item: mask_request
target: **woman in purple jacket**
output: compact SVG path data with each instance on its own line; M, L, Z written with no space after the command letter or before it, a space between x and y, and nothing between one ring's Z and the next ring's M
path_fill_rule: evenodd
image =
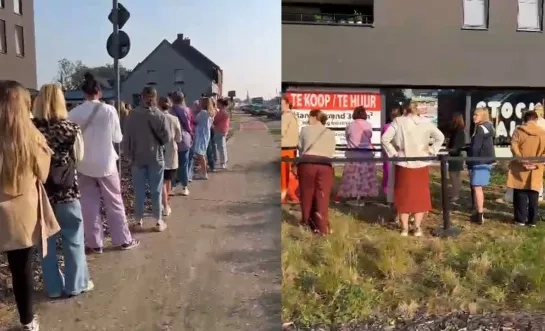
M192 152L193 138L193 113L186 105L184 96L182 92L176 92L171 95L173 103L172 112L180 121L182 138L178 145L178 153L179 163L177 180L174 180L173 187L180 183L182 187L182 191L181 194L185 196L189 195L188 185L192 178L193 158Z

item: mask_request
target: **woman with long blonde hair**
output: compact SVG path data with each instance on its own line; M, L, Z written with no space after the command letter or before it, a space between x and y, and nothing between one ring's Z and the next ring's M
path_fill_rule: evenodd
M61 228L60 234L49 238L47 255L42 260L42 265L45 291L50 298L57 298L63 295L73 296L93 290L94 285L90 278L85 252L84 231L83 219L80 202L80 192L76 174L77 163L82 160L84 148L82 134L78 125L67 119L68 115L63 91L58 84L47 84L42 86L34 104L33 111L35 125L45 137L50 147L54 153L52 157L49 175L45 187L50 201ZM65 265L64 276L58 265L56 253L56 242L58 236L62 240Z
M0 83L0 252L7 252L8 262L12 277L13 289L23 331L39 331L39 326L33 310L33 273L31 267L33 246L41 246L47 253L47 239L60 230L42 185L48 177L52 152L49 148L45 138L34 126L30 118L30 108L31 100L29 92L17 82L7 81Z
M470 220L481 225L484 221L484 196L483 187L489 185L490 179L490 175L495 156L494 142L495 132L494 126L490 120L490 115L487 107L481 107L476 109L473 115L473 119L475 127L467 153L469 157L490 157L490 160L471 161L467 161L467 166L470 173L470 182L473 200L473 204L476 209Z
M207 163L206 159L208 147L210 140L210 135L212 123L216 112L213 102L211 98L201 98L201 108L195 116L195 139L194 148L195 162L201 173L194 179L208 179Z

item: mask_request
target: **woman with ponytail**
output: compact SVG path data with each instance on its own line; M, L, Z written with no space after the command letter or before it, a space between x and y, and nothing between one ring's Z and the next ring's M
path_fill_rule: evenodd
M100 215L101 197L103 200L108 224L113 245L124 250L132 249L141 243L133 238L129 230L125 212L125 208L121 193L120 175L117 168L118 155L114 148L114 144L121 143L122 135L118 113L114 106L101 102L102 94L101 87L92 74L87 73L81 88L84 94L86 101L69 112L68 119L79 126L83 135L84 145L83 159L77 165L79 187L81 196L80 200L84 224L85 242L89 252L99 254L103 252L104 238L102 222Z

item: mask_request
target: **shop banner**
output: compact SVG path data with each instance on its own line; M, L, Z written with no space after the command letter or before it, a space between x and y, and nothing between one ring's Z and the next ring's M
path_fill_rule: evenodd
M380 93L376 93L364 92L360 93L324 92L298 91L289 91L286 94L290 101L294 112L299 117L300 126L308 125L309 112L314 109L322 110L328 117L327 127L332 128L344 128L352 122L352 114L354 109L359 106L363 106L367 110L368 120L373 126L373 128L380 128L381 118L381 100Z

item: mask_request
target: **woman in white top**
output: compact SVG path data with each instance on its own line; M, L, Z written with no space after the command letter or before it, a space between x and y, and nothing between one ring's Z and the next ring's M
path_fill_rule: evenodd
M406 110L406 116L396 117L383 135L381 140L384 150L389 157L424 157L437 155L444 141L444 136L438 128L430 121L419 116L416 104L412 103ZM421 223L426 212L432 210L429 182L429 161L402 161L395 163L395 176L394 203L402 224L402 236L407 236L409 232L409 216L414 213L415 223L414 236L422 236Z
M122 135L117 111L113 106L100 102L102 93L100 85L89 72L86 76L82 88L86 101L69 112L68 119L78 125L82 131L84 143L84 156L77 166L79 183L81 196L80 200L84 224L85 242L90 252L99 254L103 252L104 238L102 222L100 213L101 197L104 202L104 206L112 240L112 244L120 249L127 250L138 246L140 242L132 238L126 218L125 208L121 193L120 176L118 172L116 162L119 158L114 148L114 144L121 143Z
M167 97L161 97L158 103L160 108L165 114L171 138L165 145L164 164L165 164L164 175L162 200L163 206L163 216L169 216L171 212L171 208L169 204L169 197L172 192L172 181L175 180L176 175L179 164L178 159L178 148L177 144L181 141L181 124L177 117L171 114L172 104L171 100Z

